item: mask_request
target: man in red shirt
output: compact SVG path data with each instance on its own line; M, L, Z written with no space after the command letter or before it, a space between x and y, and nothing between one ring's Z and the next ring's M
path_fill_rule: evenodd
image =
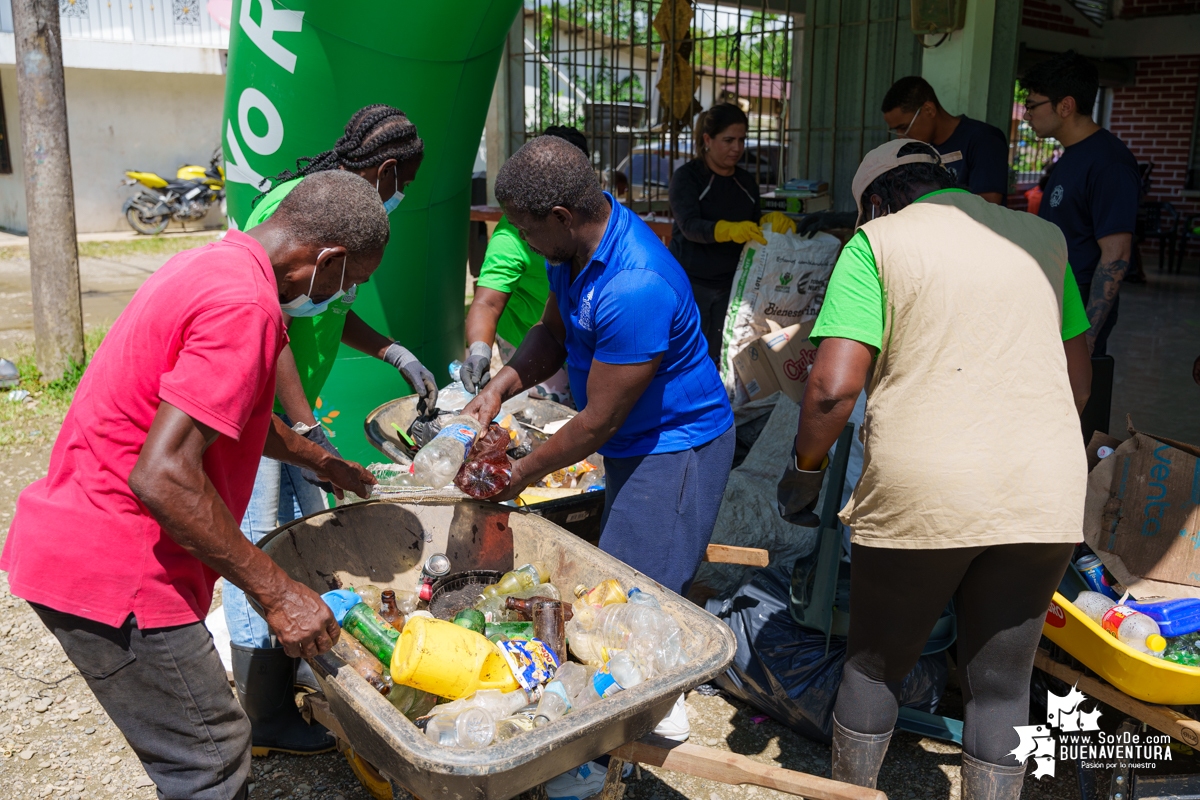
M246 508L261 455L307 467L337 486L366 497L373 479L365 469L332 456L272 415L276 362L285 337L281 306L317 305L368 279L380 262L390 228L375 188L351 172L332 171L312 176L290 194L271 219L247 234L231 231L219 242L177 255L144 283L115 323L88 366L52 451L48 475L22 491L0 562L14 594L29 601L132 746L164 798L227 800L246 796L250 767L250 724L226 682L225 673L204 622L218 575L244 590L261 605L280 644L277 663L294 668L293 657L322 653L335 643L340 629L318 594L292 579L241 534L238 524Z

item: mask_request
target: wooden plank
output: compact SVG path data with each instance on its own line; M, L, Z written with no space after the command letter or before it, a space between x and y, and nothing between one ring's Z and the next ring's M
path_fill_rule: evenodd
M769 562L769 552L764 549L733 546L717 544L709 544L703 560L712 563L736 564L759 567L766 567Z
M1107 683L1091 677L1053 660L1046 650L1039 648L1035 655L1035 667L1069 684L1075 685L1086 694L1111 706L1192 747L1200 746L1200 723L1168 707L1146 703L1129 696Z
M882 791L849 785L824 778L756 762L742 755L686 743L678 743L661 737L649 736L641 740L627 744L611 752L611 756L624 760L663 768L731 785L748 784L776 790L803 797L809 800L888 800Z

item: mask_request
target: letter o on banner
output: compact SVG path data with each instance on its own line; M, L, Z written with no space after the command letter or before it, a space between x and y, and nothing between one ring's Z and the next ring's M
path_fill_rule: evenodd
M270 155L277 151L283 143L284 128L281 116L271 101L260 90L248 86L241 94L238 104L238 120L240 133L249 148L257 154L265 156ZM254 133L250 126L248 115L252 108L258 109L267 120L267 132L261 136Z

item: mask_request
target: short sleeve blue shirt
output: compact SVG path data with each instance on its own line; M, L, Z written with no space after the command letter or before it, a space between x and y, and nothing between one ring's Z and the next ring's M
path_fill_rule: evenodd
M590 263L572 280L570 263L547 265L550 286L566 329L567 367L572 393L580 410L587 405L587 381L593 360L614 365L643 363L663 354L657 373L616 434L599 451L602 456L616 458L683 451L712 441L733 425L733 415L725 388L708 353L691 287L683 269L648 226L631 211L605 194L612 208L606 231Z

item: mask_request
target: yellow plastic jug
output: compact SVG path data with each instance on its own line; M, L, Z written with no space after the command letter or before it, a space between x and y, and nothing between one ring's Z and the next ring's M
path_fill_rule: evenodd
M481 689L496 689L507 692L521 688L499 649L484 636L451 622L416 615L407 621L396 645L390 667L394 682L453 700L462 699Z

